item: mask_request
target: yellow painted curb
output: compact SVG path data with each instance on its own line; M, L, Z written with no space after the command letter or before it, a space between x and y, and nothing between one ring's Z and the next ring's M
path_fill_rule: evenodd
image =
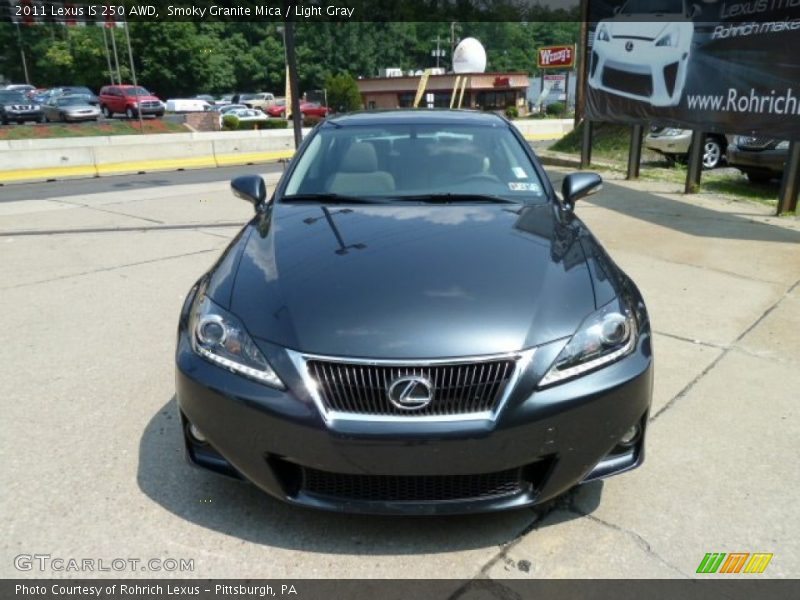
M61 177L92 177L97 176L97 171L95 165L83 165L79 166L71 166L18 170L0 171L0 182L6 182L23 181L31 179L49 179Z
M101 164L96 165L97 171L99 176L125 173L162 170L174 170L184 168L204 168L217 166L213 156L201 156L188 158L135 161L119 163Z
M267 162L286 158L290 158L294 154L294 150L283 150L279 151L264 152L248 153L242 153L222 155L217 155L216 160L217 166L223 166L238 165L259 162Z
M57 179L67 177L92 177L164 170L174 170L192 168L212 168L222 166L244 165L250 163L268 162L291 157L294 153L293 149L278 151L234 154L173 159L138 161L93 165L71 166L17 170L0 171L0 182L7 183L35 180Z

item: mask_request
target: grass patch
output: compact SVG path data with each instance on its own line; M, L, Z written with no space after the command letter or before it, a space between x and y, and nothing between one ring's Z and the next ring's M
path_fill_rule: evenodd
M734 175L729 173L704 172L701 179L701 191L710 192L720 195L757 201L773 207L777 205L777 198L780 192L780 185L779 181L764 183L752 183L743 175L738 173Z
M189 131L181 124L161 119L144 119L142 123L143 127L140 131L138 120L109 120L97 122L52 124L35 124L0 126L0 140L41 139L126 135L172 133L184 133Z
M626 165L627 163L631 132L631 126L604 122L593 124L592 157L597 158L618 161ZM576 154L580 154L584 123L582 123L549 148L555 151ZM658 159L660 156L643 148L642 153L642 161L644 162Z

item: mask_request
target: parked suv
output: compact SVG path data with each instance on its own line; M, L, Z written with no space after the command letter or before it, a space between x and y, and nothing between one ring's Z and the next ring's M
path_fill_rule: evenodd
M255 108L263 110L264 112L267 107L272 106L275 102L275 96L271 93L248 93L239 95L238 103L244 104L249 108Z
M0 92L0 121L4 125L10 124L8 122L14 121L21 124L26 121L44 122L44 115L41 106L30 100L21 91L6 91L4 90Z
M161 100L142 86L124 85L103 86L99 95L101 109L105 117L110 118L117 114L124 114L130 119L137 117L140 112L142 116L149 115L160 117L164 116L165 106Z
M782 176L788 158L790 142L785 140L778 140L766 137L736 136L733 142L728 148L727 154L729 165L737 168L746 175L751 182L762 183Z
M664 156L671 164L675 162L686 162L691 144L692 130L653 126L645 139L645 147ZM726 136L719 134L707 134L704 140L702 161L704 169L713 169L718 167L724 159L728 143Z

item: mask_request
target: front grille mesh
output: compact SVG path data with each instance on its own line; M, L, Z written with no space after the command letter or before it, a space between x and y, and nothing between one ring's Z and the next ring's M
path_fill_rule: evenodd
M738 139L739 144L738 145L743 148L754 149L765 149L773 144L774 142L773 138L765 137L754 137L740 136Z
M634 73L617 69L610 67L605 67L603 74L603 85L609 88L626 92L643 97L651 97L653 88L652 79L650 75Z
M302 489L305 493L341 499L382 502L399 502L450 501L501 497L520 493L525 488L520 468L485 474L471 475L437 475L415 476L363 475L332 473L309 468L302 468Z
M412 366L390 366L310 360L307 364L310 375L315 380L326 407L332 411L357 414L391 416L443 416L487 412L495 409L514 371L514 361L510 359L500 359L491 361L450 365ZM422 376L432 382L433 398L428 406L412 411L397 407L388 400L388 389L394 380L408 375Z

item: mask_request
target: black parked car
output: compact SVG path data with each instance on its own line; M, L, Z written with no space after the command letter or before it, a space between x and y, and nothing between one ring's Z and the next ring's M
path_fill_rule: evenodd
M40 105L35 103L29 99L23 94L17 91L0 91L0 121L3 125L7 125L12 121L21 124L27 121L44 122L44 114Z
M642 297L634 284L614 263L574 212L574 202L601 189L600 176L580 172L565 177L559 200L529 145L509 122L493 114L436 110L363 113L329 118L308 136L269 200L263 179L253 175L233 180L233 193L255 204L255 215L214 265L191 289L179 317L176 386L186 452L192 464L254 482L268 493L289 503L340 511L407 514L474 512L518 508L554 498L577 484L626 471L641 464L652 386L651 330Z
M765 183L775 178L781 178L788 158L790 143L786 140L779 140L766 137L742 136L735 136L733 144L728 147L727 154L729 165L737 168L746 175L751 182L760 183Z

